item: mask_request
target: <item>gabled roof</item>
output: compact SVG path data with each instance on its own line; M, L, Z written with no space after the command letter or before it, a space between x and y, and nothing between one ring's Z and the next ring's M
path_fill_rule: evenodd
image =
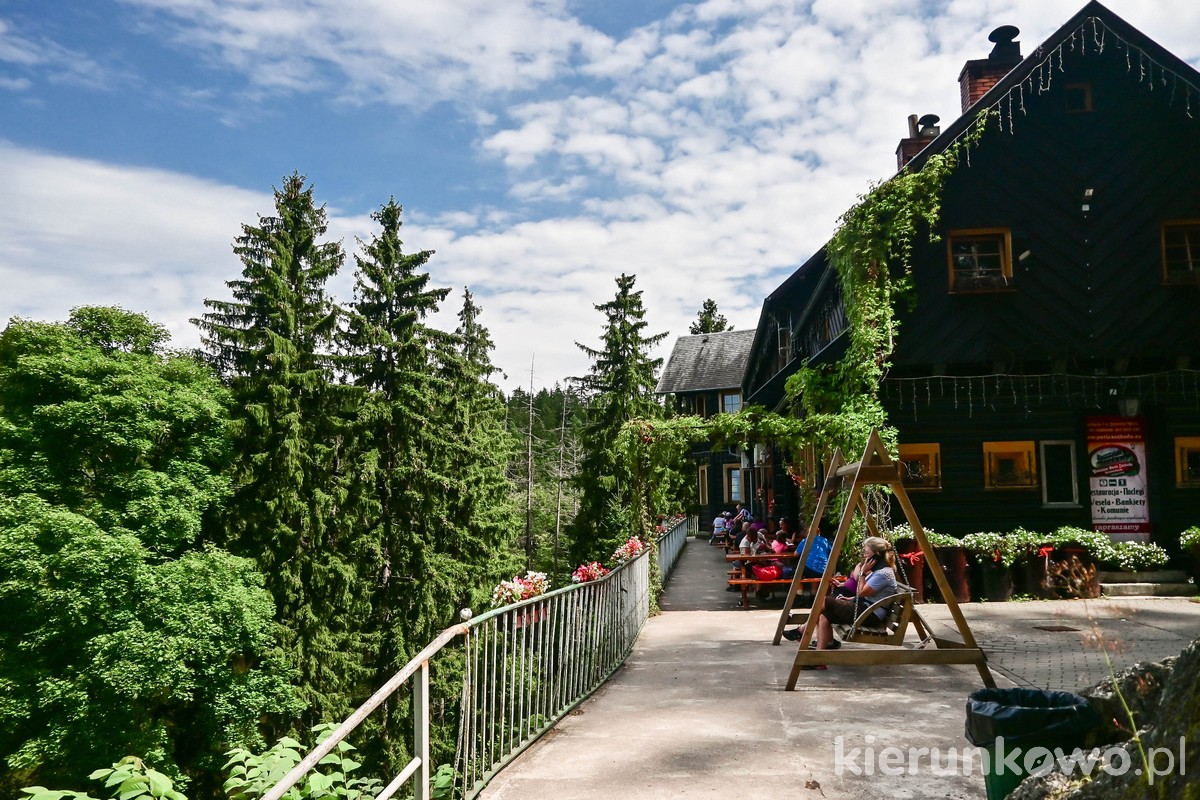
M1150 91L1156 75L1165 82L1167 71L1182 79L1185 99L1190 110L1191 92L1200 100L1200 72L1131 25L1097 0L1092 0L1021 61L912 159L904 169L919 170L929 158L950 148L975 122L980 112L991 109L1002 111L1001 126L1007 130L1014 110L1012 102L1002 106L1003 99L1029 80L1029 91L1036 91L1041 82L1043 69L1057 73L1063 70L1062 50L1078 48L1085 55L1103 53L1106 48L1119 49L1126 55L1132 76L1139 80L1150 79ZM1176 86L1160 93L1166 102L1175 102ZM1002 118L1006 112L1009 117L1008 123ZM1018 114L1024 110L1018 105Z
M1012 100L1060 78L1057 74L1063 72L1063 52L1080 53L1088 57L1119 52L1127 65L1131 80L1145 81L1152 92L1155 81L1161 82L1162 103L1184 106L1190 117L1193 103L1200 109L1200 72L1128 23L1097 0L1091 0L1056 31L1019 62L990 89L914 157L902 171L920 170L931 157L948 150L975 124L981 111L992 110L1000 112L1000 129L1011 132L1014 124L1020 131L1020 114L1024 113L1023 102ZM779 303L792 303L795 292L814 291L812 275L821 275L830 270L825 244L767 297L756 328L759 337L752 352L760 354L765 344L769 313ZM772 377L768 376L751 390L746 402L773 403L781 396L782 379L796 370L794 362ZM813 309L810 303L792 323L802 327ZM844 330L829 346L834 347L849 335ZM759 380L753 364L746 375L749 380Z
M682 336L677 339L657 386L656 393L661 394L740 388L755 333L754 328L738 331Z

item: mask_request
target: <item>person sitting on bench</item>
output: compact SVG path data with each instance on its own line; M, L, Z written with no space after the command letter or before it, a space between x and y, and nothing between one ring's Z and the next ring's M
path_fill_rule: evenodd
M863 559L852 571L850 576L856 583L854 596L837 596L832 594L826 597L817 625L817 649L835 649L841 644L834 639L832 625L837 624L852 625L860 612L873 602L872 597L887 597L897 594L899 590L894 571L895 565L894 551L887 541L879 537L868 537L863 544ZM790 641L799 641L802 631L799 627L783 633ZM874 612L881 624L886 619L887 608L880 608ZM805 665L805 669L824 669L825 665Z

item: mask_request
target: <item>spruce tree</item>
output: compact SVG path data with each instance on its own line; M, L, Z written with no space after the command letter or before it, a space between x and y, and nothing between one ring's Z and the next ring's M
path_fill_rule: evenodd
M595 349L576 343L593 361L589 374L578 380L589 401L582 438L584 451L579 478L581 494L580 509L574 521L571 554L575 564L593 558L607 558L617 543L643 528L647 521L637 518L636 510L642 506L635 499L628 464L617 451L618 436L623 425L634 418L656 418L661 415L661 407L654 397L656 374L663 360L650 358L649 351L668 334L645 335L646 323L641 291L632 291L637 277L623 274L616 279L617 293L610 302L593 306L605 315L601 349Z
M470 567L458 595L461 603L471 602L468 586L492 582L492 578L512 573L517 563L512 548L516 517L512 497L513 485L506 474L516 443L506 427L507 410L501 392L491 379L498 370L490 359L494 346L489 331L480 321L481 310L469 289L464 288L464 301L458 314L459 324L455 332L453 348L443 360L447 394L444 409L450 429L447 476L452 479L450 521L454 554Z
M723 315L719 314L716 301L712 299L705 299L696 321L692 323L689 329L693 335L728 331L732 329Z
M363 549L358 562L363 580L373 589L369 633L372 682L376 687L386 681L447 624L435 585L437 541L446 513L443 486L436 463L445 432L436 409L442 390L432 357L434 346L448 346L451 337L428 326L424 320L435 312L450 290L430 287L430 276L424 269L434 251L402 252L402 207L392 198L371 216L380 229L356 254L355 290L342 341L341 371L363 391L348 446L354 476L346 506L362 535ZM372 738L394 762L404 757L404 732L410 728L406 702L388 705L381 728Z
M243 265L242 278L228 282L233 300L205 300L209 311L198 321L206 350L228 379L237 429L233 498L223 517L223 541L233 552L258 559L276 603L286 658L295 671L298 691L307 708L305 723L343 718L349 711L365 680L359 627L368 614L366 597L349 554L354 548L339 525L345 483L341 473L346 392L333 383L329 353L339 311L324 289L345 258L339 242L319 242L327 228L325 209L316 205L304 177L295 172L274 192L275 216L260 216L258 225L245 225L233 248Z

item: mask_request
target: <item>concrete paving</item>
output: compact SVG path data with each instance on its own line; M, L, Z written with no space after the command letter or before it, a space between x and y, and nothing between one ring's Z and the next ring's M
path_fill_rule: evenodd
M802 673L796 692L784 691L796 645L770 646L780 608L739 608L740 595L724 591L725 562L719 549L691 539L667 587L660 615L648 621L626 665L596 693L497 776L480 796L492 800L619 798L760 798L773 795L810 798L984 798L977 754L963 735L966 697L982 685L975 666L840 667ZM1075 690L1108 676L1108 657L1116 668L1179 653L1200 631L1200 605L1181 598L1126 598L1111 600L964 604L963 610L974 636L986 652L998 685ZM957 632L945 605L920 605L921 613L939 635Z

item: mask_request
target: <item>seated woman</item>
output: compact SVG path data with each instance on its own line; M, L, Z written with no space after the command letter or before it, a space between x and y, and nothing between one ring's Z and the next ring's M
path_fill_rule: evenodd
M863 560L852 570L850 578L855 582L854 594L849 596L831 594L826 599L817 625L817 649L835 649L841 645L834 639L832 625L837 624L852 624L859 614L878 599L898 594L898 587L894 572L895 564L894 552L889 543L880 537L868 537L863 544ZM793 641L799 640L802 630L798 628L784 633L785 637ZM887 610L883 608L874 611L881 623L886 617ZM804 669L825 669L825 665L805 665Z

